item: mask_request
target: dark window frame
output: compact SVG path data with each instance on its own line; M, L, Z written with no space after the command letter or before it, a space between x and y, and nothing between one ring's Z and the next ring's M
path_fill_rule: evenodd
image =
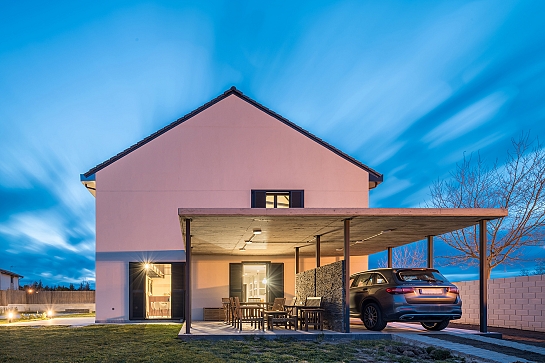
M266 199L267 195L289 195L289 208L304 208L304 190L281 190L271 189L269 190L251 190L251 208L266 208ZM276 202L277 198L275 198L275 204L274 208L278 208Z

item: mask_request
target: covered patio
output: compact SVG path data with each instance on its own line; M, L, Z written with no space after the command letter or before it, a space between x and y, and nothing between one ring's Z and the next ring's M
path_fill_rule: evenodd
M295 256L295 273L299 273L299 257L304 256L314 256L318 268L321 264L321 258L326 256L342 258L345 262L343 317L344 333L350 333L349 298L350 256L362 256L388 250L388 265L392 266L392 248L424 239L428 239L428 267L433 267L433 237L463 228L479 225L480 251L486 251L486 221L507 216L507 209L442 209L420 208L392 209L354 208L301 208L285 209L231 208L227 209L215 208L180 208L178 212L186 251L186 269L185 334L191 334L191 287L192 255L253 256ZM486 311L486 254L480 254L480 332L487 332ZM258 232L260 238L254 238Z

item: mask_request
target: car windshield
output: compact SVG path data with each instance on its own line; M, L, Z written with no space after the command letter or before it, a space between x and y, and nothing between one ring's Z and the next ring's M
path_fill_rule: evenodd
M449 282L443 275L436 271L428 270L405 270L398 272L398 276L401 281L405 281L409 282L413 281L418 282L422 281L427 282Z

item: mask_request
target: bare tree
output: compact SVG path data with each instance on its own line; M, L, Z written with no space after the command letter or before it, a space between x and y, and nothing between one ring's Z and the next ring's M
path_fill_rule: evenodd
M451 173L451 179L446 181L438 180L430 187L431 199L429 206L440 208L506 208L509 213L508 217L488 222L488 231L487 260L489 276L492 269L502 263L510 264L521 260L523 247L543 245L545 218L545 151L538 139L530 139L529 133L523 133L516 139L512 139L512 148L508 151L505 162L500 166L497 162L488 167L478 153L476 158L465 156L462 163L458 164L455 171ZM447 265L477 265L479 258L478 228L472 227L443 235L438 237L460 253L452 256L443 256Z
M424 250L421 244L417 242L409 245L406 245L394 248L392 251L392 267L402 268L419 267L425 267L427 264L427 262ZM383 258L378 261L378 267L387 267L387 258Z

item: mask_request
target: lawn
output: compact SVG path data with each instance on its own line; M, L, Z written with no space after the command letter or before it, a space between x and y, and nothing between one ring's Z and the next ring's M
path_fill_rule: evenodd
M0 362L190 362L194 363L203 362L399 362L403 363L418 362L464 362L463 358L449 358L441 361L448 352L439 350L427 352L423 349L384 340L368 341L347 341L337 342L251 339L243 341L201 341L183 342L176 337L181 325L172 325L141 324L137 325L96 325L76 328L68 327L0 327Z

